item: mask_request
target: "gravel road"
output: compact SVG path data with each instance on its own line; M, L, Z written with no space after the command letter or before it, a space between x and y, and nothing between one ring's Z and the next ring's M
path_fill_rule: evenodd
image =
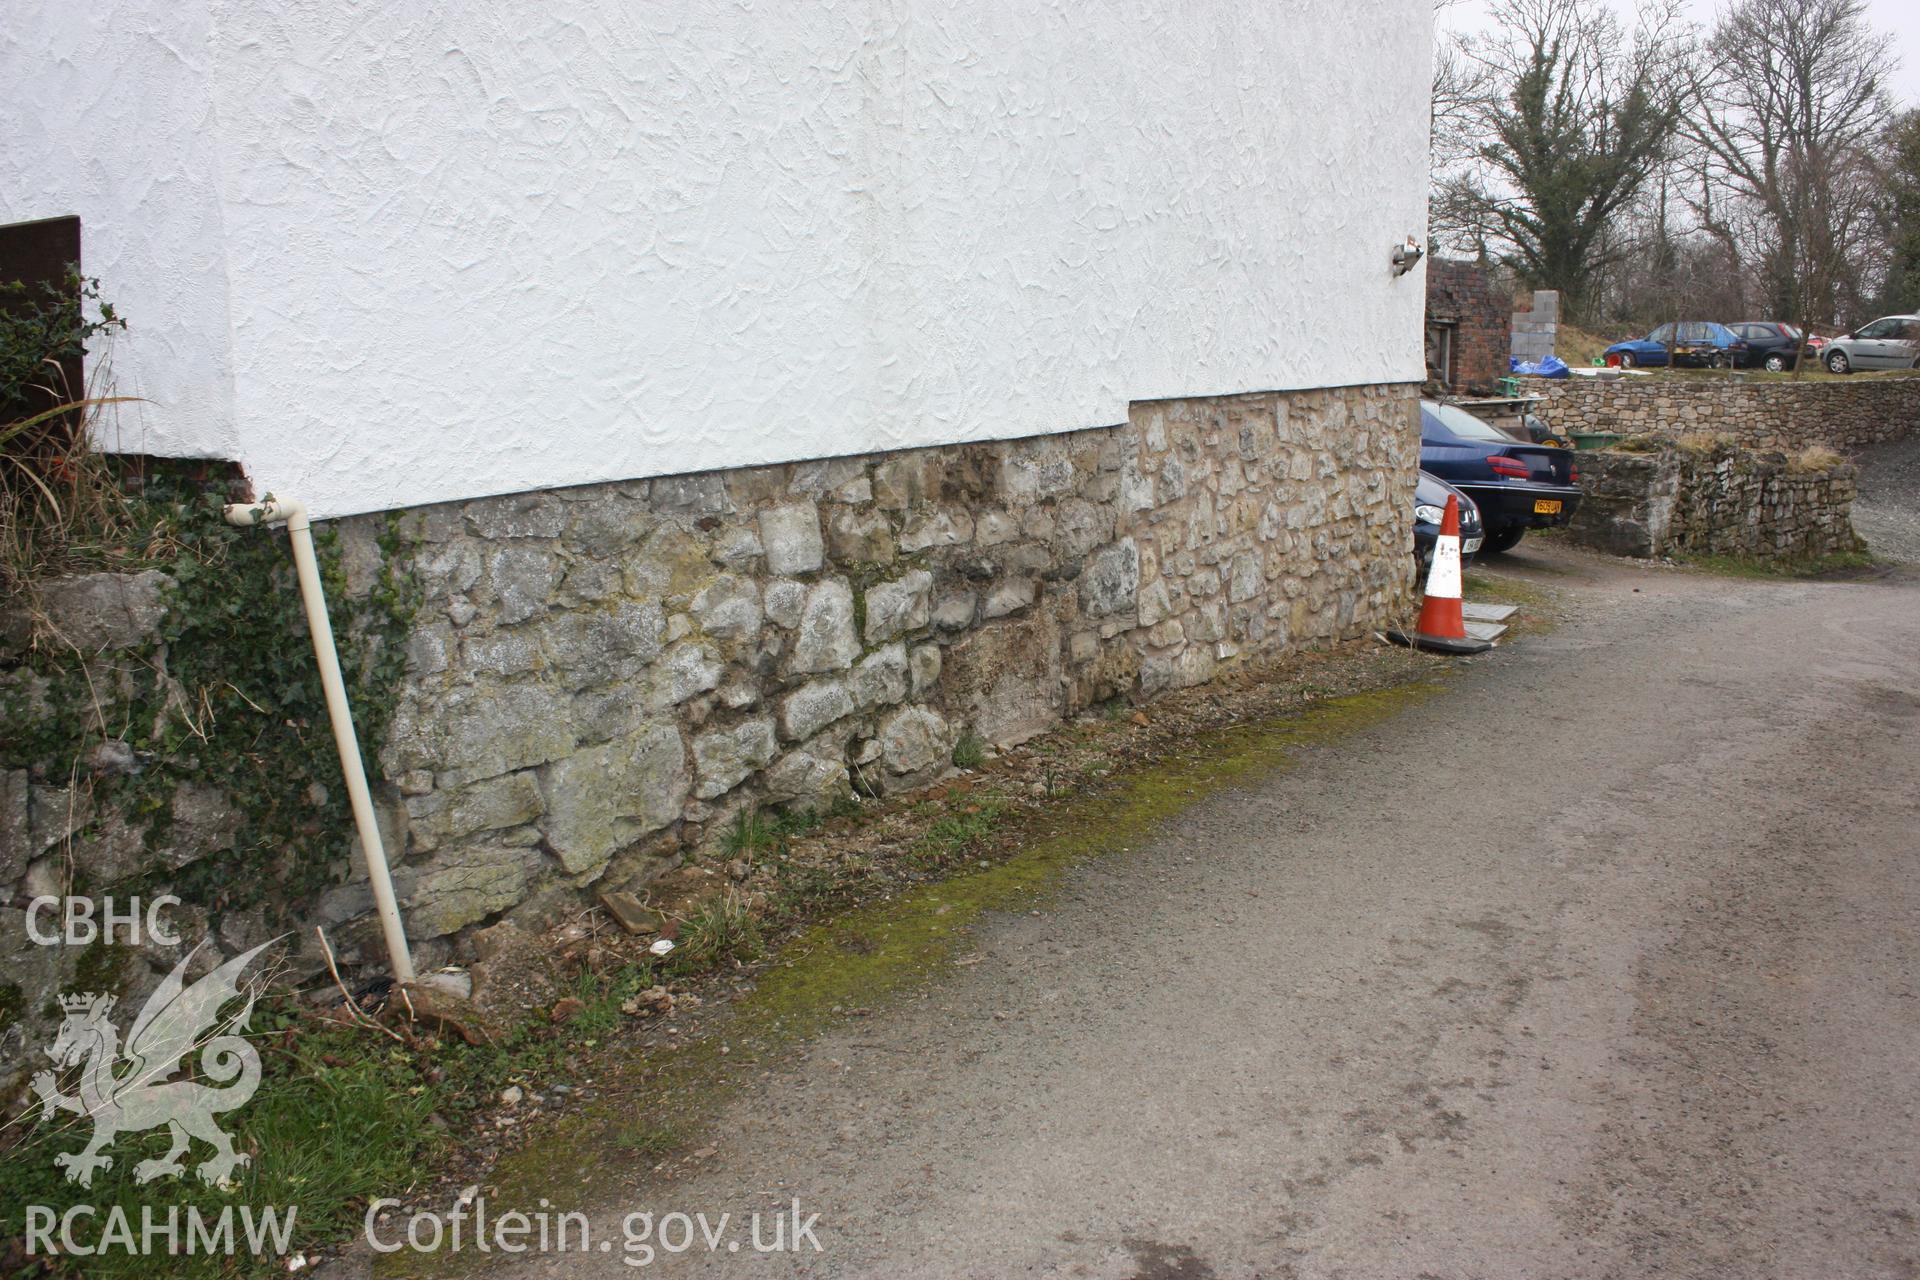
M1859 471L1859 491L1853 514L1855 527L1877 558L1920 563L1920 435L1911 435L1901 440L1869 448L1855 458Z
M1505 569L1562 590L1574 620L1470 662L1444 693L1378 726L1313 749L1297 767L1198 802L1146 844L1087 866L1043 913L995 918L978 931L979 960L813 1044L727 1113L693 1176L643 1180L595 1221L615 1241L630 1210L746 1213L796 1198L819 1217L820 1254L691 1253L654 1259L653 1273L905 1277L1847 1277L1920 1275L1920 857L1920 574L1828 583L1731 580L1527 547ZM619 1244L608 1255L521 1259L512 1275L626 1275Z

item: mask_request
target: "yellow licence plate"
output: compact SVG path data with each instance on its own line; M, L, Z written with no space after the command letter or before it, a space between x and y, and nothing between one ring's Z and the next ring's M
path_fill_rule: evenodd
M1557 514L1561 512L1563 504L1561 500L1537 499L1534 505L1534 513L1539 514Z

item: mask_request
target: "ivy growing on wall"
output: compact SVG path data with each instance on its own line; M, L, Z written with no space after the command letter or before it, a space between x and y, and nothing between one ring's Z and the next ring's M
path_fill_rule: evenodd
M0 682L0 767L27 768L54 786L78 773L103 741L117 738L133 749L134 770L93 779L96 812L118 811L142 831L148 864L131 886L151 891L162 885L212 912L259 906L282 916L335 880L347 861L353 826L284 531L233 528L220 515L223 496L173 474L148 478L132 502L140 535L126 551L138 568L161 567L173 580L160 643L121 658L111 681L57 648L35 651L24 662L45 684L36 692L21 678ZM381 540L381 566L370 590L349 596L335 531L315 528L316 549L363 751L373 770L404 668L404 642L415 606L415 583L400 564L392 526ZM187 833L174 832L172 798L187 783L212 789L230 802L239 832L234 849L207 853L176 872L158 854Z

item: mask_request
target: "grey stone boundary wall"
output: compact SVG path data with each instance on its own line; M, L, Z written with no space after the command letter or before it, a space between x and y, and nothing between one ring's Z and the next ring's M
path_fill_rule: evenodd
M1611 554L1647 558L1669 555L1726 555L1767 559L1804 560L1860 550L1862 544L1851 526L1850 511L1857 490L1854 466L1838 460L1812 465L1777 452L1756 452L1724 441L1682 445L1645 439L1643 449L1586 451L1579 454L1583 499L1568 532L1571 540Z
M1525 379L1523 393L1546 397L1541 412L1551 425L1562 432L1607 432L1675 438L1695 434L1723 434L1745 447L1794 451L1820 445L1849 453L1867 445L1903 437L1920 428L1920 377L1871 377L1799 382L1780 375L1754 374L1739 382L1721 376L1667 377L1657 375L1608 381L1583 376L1567 380Z
M1117 428L528 493L401 512L396 560L413 572L420 595L376 794L406 921L423 969L459 954L461 932L502 917L537 927L604 888L638 889L693 850L715 848L744 810L822 806L855 790L882 795L940 779L964 735L1008 745L1046 731L1090 704L1200 684L1233 665L1362 634L1411 610L1410 502L1418 456L1417 387L1395 385L1137 403ZM19 948L25 899L77 880L99 893L127 873L127 822L96 813L66 783L16 772L0 779L0 957L34 1009L65 980L59 947ZM105 656L154 641L164 609L161 575L97 575L48 588L53 618ZM369 891L357 856L316 902L292 904L301 936L323 924L345 960L382 960ZM221 795L175 795L167 866L219 855L244 817ZM336 523L349 593L372 590L394 522L381 514ZM183 913L231 954L285 926L188 902ZM0 1076L24 1048L17 1027L0 1047Z

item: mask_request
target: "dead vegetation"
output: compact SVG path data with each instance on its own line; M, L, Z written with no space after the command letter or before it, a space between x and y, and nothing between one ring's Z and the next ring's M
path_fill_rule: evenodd
M98 282L75 271L60 286L34 291L19 282L0 282L0 601L31 594L34 583L50 576L119 556L126 531L127 505L116 470L93 444L117 408L133 398L113 394L112 338L126 326L111 304L100 299Z
M1791 472L1804 474L1825 473L1842 463L1844 459L1838 452L1825 446L1815 445L1788 456L1788 467Z

